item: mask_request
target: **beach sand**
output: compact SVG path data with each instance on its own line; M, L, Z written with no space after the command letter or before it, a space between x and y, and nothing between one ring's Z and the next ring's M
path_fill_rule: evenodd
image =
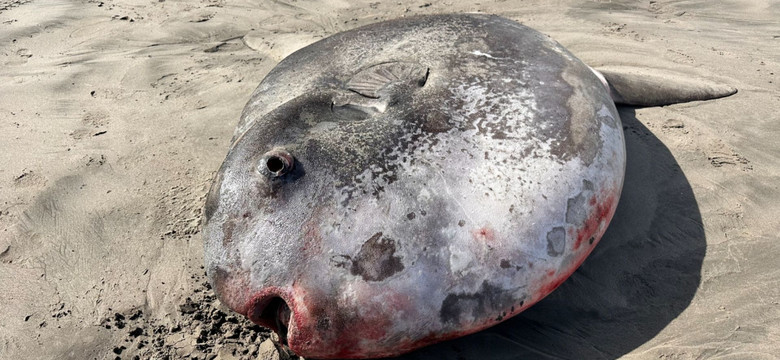
M611 227L587 262L553 294L524 313L489 330L410 353L408 359L777 359L780 349L780 65L780 2L763 0L703 1L451 1L437 2L399 0L390 2L331 0L245 1L103 0L0 0L0 285L0 359L163 359L168 358L271 359L291 357L272 335L219 305L205 280L199 223L206 192L225 154L243 106L264 75L284 56L324 36L373 22L412 15L449 12L482 12L503 15L550 35L593 67L633 66L727 84L740 91L725 99L660 107L621 109L628 150L627 174L622 198Z

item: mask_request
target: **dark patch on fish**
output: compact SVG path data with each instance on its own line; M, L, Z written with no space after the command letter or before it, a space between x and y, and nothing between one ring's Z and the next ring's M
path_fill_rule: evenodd
M496 313L511 306L515 303L515 297L511 292L500 287L490 284L486 279L476 293L468 293L450 294L443 300L440 312L440 318L443 323L457 325L468 319L479 319L487 317L491 314Z
M327 317L322 317L317 320L316 324L316 328L321 331L327 331L330 329L331 323L329 318Z
M499 266L503 269L506 269L513 268L518 271L522 269L523 268L522 266L514 265L508 260L506 259L501 259L500 262Z
M549 256L555 257L559 256L563 253L565 246L565 240L566 232L564 227L555 227L547 233L547 252Z
M448 131L454 127L450 124L450 120L448 116L442 112L436 110L432 110L431 112L425 115L425 121L422 125L422 131L426 133L436 134L437 133L442 133Z
M395 240L382 236L382 232L378 232L370 238L363 244L359 253L351 260L352 264L350 269L351 275L358 275L367 281L381 281L403 270L404 266L401 261L400 257L394 255L396 251L396 245Z
M593 189L593 184L587 180L583 180L583 191L567 201L566 220L567 223L578 226L584 223L588 215L588 209L587 205Z
M236 220L234 219L230 219L225 222L222 226L223 233L223 237L222 242L224 246L228 246L231 243L233 235L236 225Z

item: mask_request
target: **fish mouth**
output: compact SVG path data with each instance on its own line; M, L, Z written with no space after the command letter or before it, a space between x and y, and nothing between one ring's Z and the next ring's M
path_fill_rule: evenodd
M288 345L288 338L291 332L291 326L294 326L293 319L294 314L290 305L289 299L289 295L279 289L267 289L257 294L248 302L246 314L251 321L259 325L270 329L278 335L281 343Z

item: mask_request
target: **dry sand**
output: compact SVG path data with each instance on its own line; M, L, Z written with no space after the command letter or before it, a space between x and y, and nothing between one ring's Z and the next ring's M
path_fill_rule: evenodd
M740 93L725 99L651 108L622 108L629 160L623 197L610 230L582 268L556 292L528 311L488 331L418 351L408 358L509 359L561 358L574 359L776 359L780 353L780 119L780 3L766 0L700 1L485 1L478 4L460 0L437 2L400 0L387 2L333 0L243 1L106 0L102 1L0 0L0 319L0 359L284 358L266 332L221 308L204 281L199 216L210 180L224 156L244 103L265 74L285 55L323 36L371 22L415 14L476 11L503 15L549 34L594 67L632 65L718 81L738 88Z

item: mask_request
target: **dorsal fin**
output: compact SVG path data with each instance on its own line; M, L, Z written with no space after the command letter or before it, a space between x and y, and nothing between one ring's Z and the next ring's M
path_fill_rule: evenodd
M732 95L736 93L737 89L727 85L715 83L707 80L692 78L670 72L661 72L655 69L651 70L631 67L616 67L614 68L601 68L597 69L606 79L609 85L611 95L615 103L638 106L660 106L686 102L715 99Z

